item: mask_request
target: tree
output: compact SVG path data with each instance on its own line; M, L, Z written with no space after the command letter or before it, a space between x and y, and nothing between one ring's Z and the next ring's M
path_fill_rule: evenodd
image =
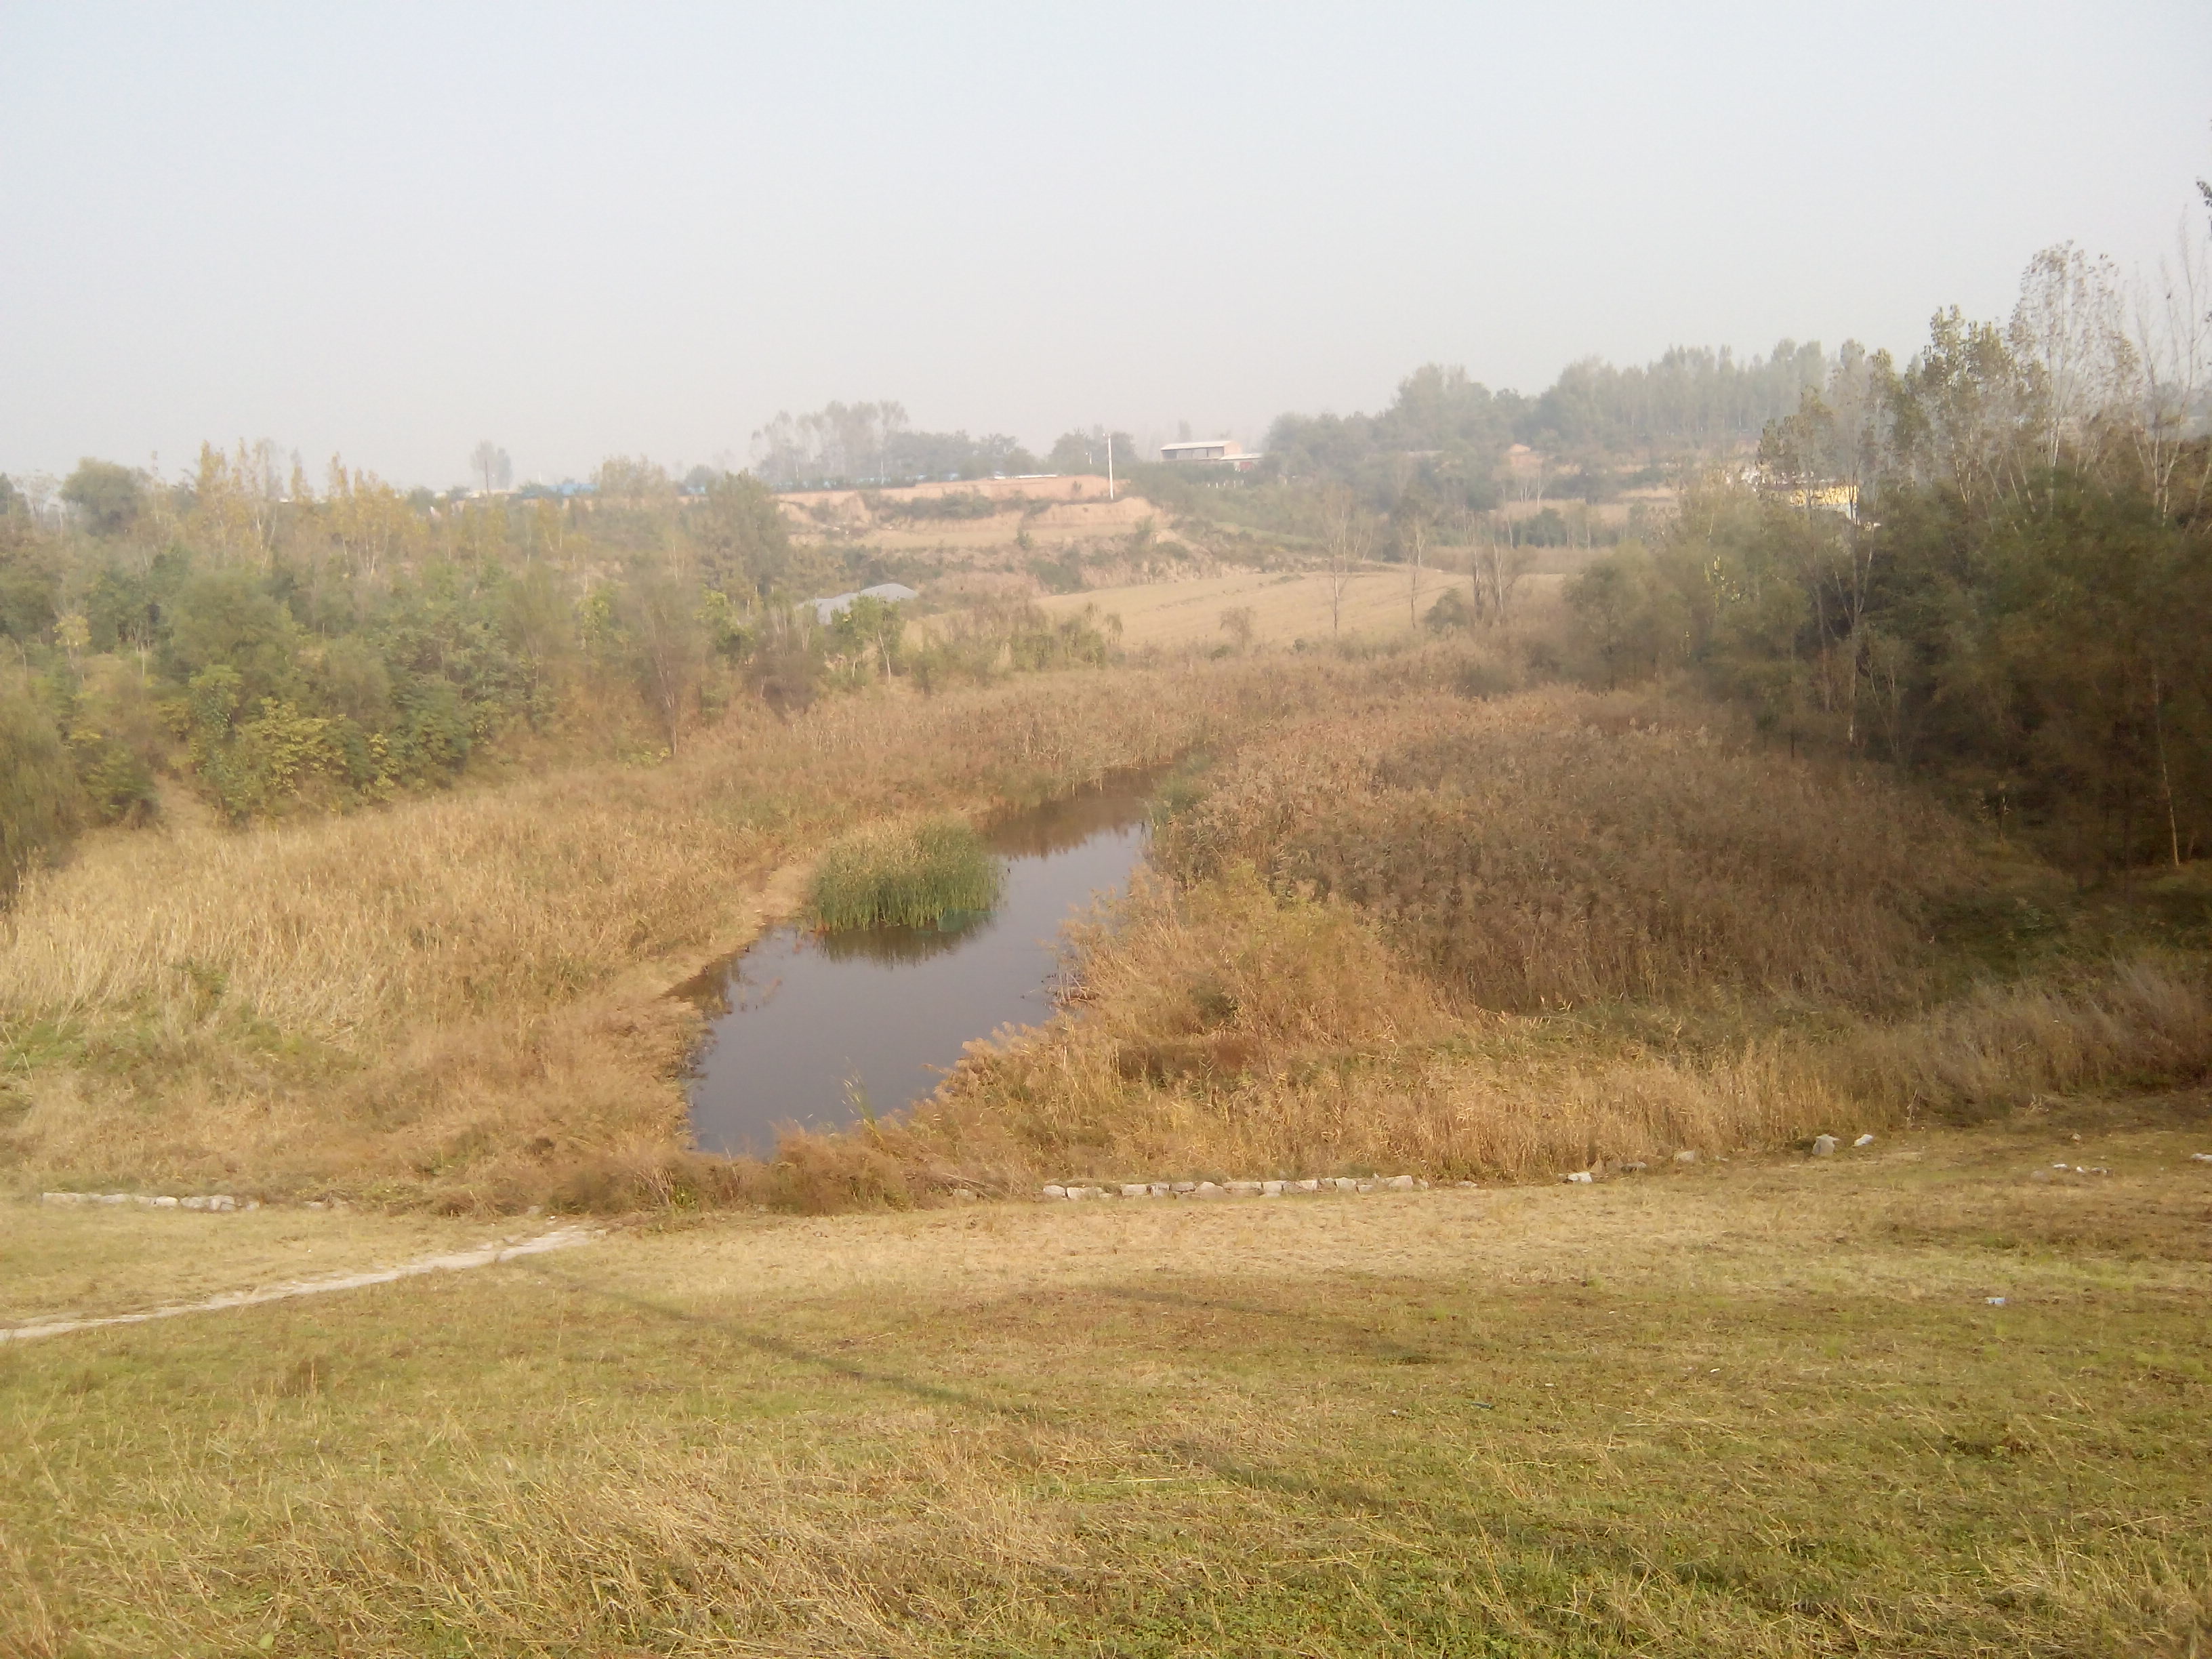
M1401 496L1396 514L1399 543L1406 554L1409 568L1409 626L1418 626L1421 572L1433 526L1435 507L1425 489L1409 487Z
M508 488L512 484L513 465L507 453L488 439L479 442L470 456L471 471L480 480L483 491L487 494Z
M1110 442L1115 459L1125 465L1137 458L1138 451L1134 439L1126 431L1109 432L1101 424L1087 429L1074 429L1060 435L1043 462L1050 471L1063 474L1106 474Z
M1349 486L1330 483L1321 491L1320 509L1325 560L1324 571L1331 603L1332 634L1340 631L1341 600L1351 579L1365 562L1373 544L1375 526Z
M248 707L259 699L288 692L294 674L295 625L289 613L245 570L234 568L207 572L189 580L179 593L167 643L168 668L177 679L190 680L212 666L228 667L240 676L241 696Z
M21 878L33 865L67 842L79 823L79 796L67 751L53 724L24 685L11 680L0 680L0 902L9 897Z
M904 617L899 603L863 594L854 599L833 619L829 632L842 654L857 662L872 655L877 660L882 677L887 680L891 675L903 639Z
M2021 295L2007 331L2008 344L2029 376L2030 419L2040 428L2039 458L2045 469L2055 469L2069 452L2085 465L2094 465L2095 451L2113 434L2114 418L2134 377L2134 349L2125 336L2122 296L2115 267L2110 258L2091 258L2069 242L2045 249L2033 258L2022 278Z
M1229 635L1239 653L1249 650L1255 632L1256 612L1254 607L1246 605L1225 608L1219 614L1218 622L1222 629Z
M118 465L88 458L82 459L61 488L61 497L81 514L88 530L95 536L109 537L122 534L137 520L143 505L143 480L138 471Z
M663 570L649 569L635 573L624 589L619 616L631 647L637 684L659 720L672 754L677 750L706 667L708 637L693 592Z
M706 484L704 500L685 514L684 525L696 544L704 586L737 596L763 599L793 574L794 561L788 528L775 496L761 481L747 473L719 473Z
M1530 550L1498 538L1495 526L1486 519L1471 537L1468 560L1471 580L1471 601L1476 617L1495 626L1510 619L1512 602L1521 578L1533 556Z

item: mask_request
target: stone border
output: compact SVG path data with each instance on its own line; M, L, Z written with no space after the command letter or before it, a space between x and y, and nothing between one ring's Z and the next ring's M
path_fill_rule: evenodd
M51 1191L40 1193L40 1202L50 1205L90 1205L110 1206L133 1205L144 1207L218 1212L251 1211L261 1207L258 1200L240 1199L230 1194L179 1196L120 1193L101 1194Z
M1042 1187L1039 1196L1048 1201L1073 1201L1111 1198L1135 1199L1153 1198L1207 1200L1237 1197L1274 1197L1325 1192L1427 1191L1431 1183L1408 1174L1383 1177L1328 1177L1297 1179L1243 1180L1218 1183L1210 1181L1133 1182L1103 1186L1049 1182Z

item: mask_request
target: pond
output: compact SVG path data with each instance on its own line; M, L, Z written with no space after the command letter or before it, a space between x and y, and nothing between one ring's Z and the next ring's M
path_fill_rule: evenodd
M778 1126L842 1128L868 1112L888 1114L928 1097L970 1042L1006 1026L1041 1024L1053 1013L1060 926L1100 896L1125 888L1148 845L1150 774L1121 777L1005 822L986 836L1007 868L1000 901L992 911L942 928L873 928L830 934L784 927L684 988L713 1014L689 1091L696 1144L709 1152L762 1156L772 1151Z

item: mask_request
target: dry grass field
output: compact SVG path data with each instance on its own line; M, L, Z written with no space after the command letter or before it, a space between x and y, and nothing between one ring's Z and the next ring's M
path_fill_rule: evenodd
M0 938L0 1164L8 1185L326 1198L459 1212L647 1208L701 1197L818 1210L940 1202L957 1186L1019 1192L1051 1171L1122 1177L1349 1173L1387 1158L1427 1176L1530 1178L1683 1139L1716 1152L1775 1145L1823 1121L1887 1129L1931 1111L2001 1111L2045 1093L2189 1080L2212 1066L2200 878L2168 882L2178 931L2084 908L2051 871L1992 856L1966 824L1870 770L1798 759L1713 728L1711 705L1544 688L1514 693L1510 651L1462 641L1036 676L930 696L882 692L836 699L789 723L748 716L660 765L578 772L236 833L180 819L159 832L108 832L25 889ZM683 1079L702 1016L671 989L796 905L811 856L853 826L950 811L975 820L1175 756L1190 757L1158 844L1170 880L1085 939L1079 1014L1006 1051L977 1050L932 1109L864 1136L792 1138L766 1165L698 1158L689 1149Z
M787 725L763 714L735 722L661 766L593 769L234 833L182 818L159 830L90 836L70 864L27 885L0 931L0 1162L12 1184L421 1197L514 1207L547 1198L575 1169L655 1166L683 1147L681 1073L698 1016L666 993L788 903L811 853L852 823L941 808L978 817L1065 793L1115 768L1158 763L1278 702L1256 670L1244 691L1168 671L1123 683L1097 674L1035 678L937 697L840 698Z
M103 1317L204 1299L208 1297L472 1248L500 1235L482 1221L360 1209L310 1211L295 1205L218 1213L124 1206L50 1206L24 1200L0 1203L0 1329L60 1317Z
M2212 1399L2212 1166L2188 1161L2212 1132L2203 1095L2039 1111L1975 1131L1914 1132L1828 1159L1740 1157L1595 1184L1286 1200L980 1205L914 1215L672 1218L565 1254L318 1298L0 1346L0 1651L40 1659L79 1655L1595 1655L1712 1656L2197 1654L2212 1632L2212 1468L2200 1427ZM10 1206L0 1217L13 1260L83 1249L82 1225L121 1227L100 1257L118 1281L173 1253L198 1283L240 1222L301 1236L360 1224L331 1215L212 1218L195 1234Z
M0 947L0 1319L109 1315L405 1261L556 1224L533 1207L606 1214L598 1243L468 1271L0 1346L0 1653L473 1655L1726 1655L2201 1653L2212 1632L2206 1293L2212 1291L2212 1011L2202 872L2142 880L2116 910L1885 773L1763 744L1710 703L1527 684L1522 641L1403 638L1404 572L1383 573L1352 648L1213 653L1220 610L1268 588L1157 587L1160 663L837 697L787 721L747 713L658 765L602 768L230 833L181 815L160 831L100 834L22 891ZM1071 1007L1023 1040L977 1047L932 1106L842 1135L788 1137L765 1164L688 1151L681 1075L699 1016L670 988L799 900L809 862L833 835L946 811L981 821L1127 766L1166 763L1151 883L1077 932ZM1425 1174L1432 1192L1200 1201L1025 1202L1041 1181L1340 1174ZM252 1193L272 1202L237 1215L39 1205L40 1186ZM1316 590L1298 578L1270 625L1311 641ZM1825 1129L1847 1150L1817 1160L1790 1146Z
M777 497L779 507L793 537L803 543L862 541L887 553L942 553L951 556L999 551L1026 557L1018 541L1025 529L1036 551L1051 553L1125 537L1149 521L1165 540L1176 539L1160 508L1124 486L1110 496L1103 476L933 483L881 490L842 489L789 492ZM946 498L982 497L999 510L976 518L935 516L930 507Z
M30 881L0 924L0 1178L19 1191L42 1186L231 1191L509 1210L617 1190L650 1199L686 1146L682 1075L700 1017L669 990L794 906L808 861L831 837L858 824L949 810L978 820L1064 794L1113 770L1234 744L1284 716L1403 679L1434 684L1450 664L1409 657L1367 664L1281 659L1034 676L925 697L902 691L838 697L788 722L747 712L659 765L587 768L339 817L294 819L234 833L180 814L161 829L89 836L68 866Z
M1393 568L1363 570L1349 577L1334 627L1330 580L1324 573L1247 574L1097 589L1046 598L1039 602L1050 615L1073 615L1089 605L1122 621L1121 641L1127 648L1206 649L1231 644L1233 637L1221 622L1224 611L1248 608L1253 614L1253 643L1285 647L1300 639L1319 646L1336 638L1390 636L1412 631L1409 572ZM1432 570L1423 574L1418 606L1423 614L1449 585L1466 589L1468 579Z

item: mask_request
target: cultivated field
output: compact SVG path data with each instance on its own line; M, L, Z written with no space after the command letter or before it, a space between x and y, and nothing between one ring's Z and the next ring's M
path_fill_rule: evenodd
M1025 530L1031 545L1020 552L1054 553L1127 536L1148 522L1164 533L1167 518L1154 504L1123 488L1111 496L1105 477L1080 476L1030 480L983 480L927 483L877 491L844 489L789 492L776 498L791 534L801 543L861 542L888 553L941 552L950 555L1017 549ZM942 517L931 511L948 496L957 501L980 496L999 509L983 517Z
M1221 621L1224 611L1247 607L1252 611L1255 643L1286 646L1300 639L1320 645L1340 636L1401 635L1412 629L1410 574L1401 567L1361 570L1346 580L1334 625L1332 621L1331 579L1325 573L1248 574L1097 589L1048 598L1039 602L1052 615L1073 615L1090 605L1121 619L1125 647L1200 648L1231 643L1232 637ZM1423 614L1449 585L1468 589L1468 578L1433 571L1423 573L1418 599ZM1531 592L1546 579L1524 579L1522 586Z
M2193 1653L2212 1620L2212 1468L2200 1427L2212 1399L2212 1258L2207 1102L2203 1095L2035 1113L1975 1132L1911 1132L1831 1159L1738 1158L1600 1182L1361 1197L973 1206L916 1215L672 1218L558 1255L317 1298L0 1346L0 1644L8 1654L1364 1654L1930 1655ZM205 1282L240 1244L239 1283L272 1271L270 1246L343 1234L374 1261L411 1249L340 1216L75 1214L8 1205L0 1233L44 1285L98 1231L106 1306L152 1272Z

